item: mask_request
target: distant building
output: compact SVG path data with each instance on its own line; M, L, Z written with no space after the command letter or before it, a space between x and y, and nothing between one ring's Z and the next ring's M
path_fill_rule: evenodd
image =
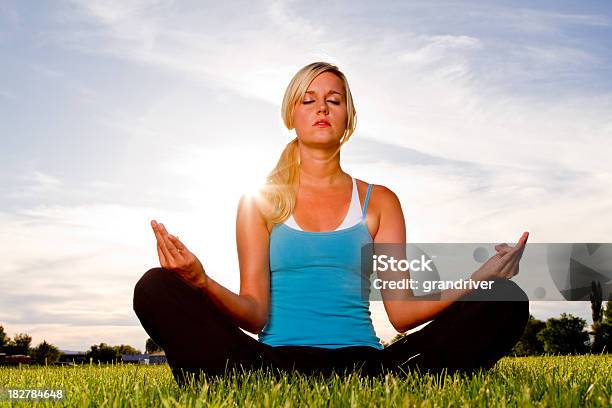
M58 365L73 364L81 364L88 363L88 358L87 360L86 352L82 351L61 351L61 353L58 361Z
M153 365L166 364L167 362L166 357L164 353L155 353L153 354L142 354L128 355L126 354L122 355L122 363L134 364Z
M26 364L28 365L32 363L32 359L31 356L23 355L7 355L4 353L0 353L0 365L17 366L22 364Z

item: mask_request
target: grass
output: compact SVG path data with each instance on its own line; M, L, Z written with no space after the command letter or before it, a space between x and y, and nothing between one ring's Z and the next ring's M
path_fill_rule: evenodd
M175 384L169 366L107 365L89 365L73 367L44 367L0 368L0 388L47 388L62 387L67 397L61 401L38 402L36 406L135 406L142 407L161 406L165 407L244 406L286 407L293 406L352 406L413 406L436 407L459 406L553 406L557 407L592 406L612 407L612 355L587 355L583 356L568 356L504 358L489 372L481 372L470 377L459 375L411 375L405 378L389 375L380 379L366 379L354 375L342 378L312 379L296 374L277 380L270 374L261 372L230 375L222 380L205 381L180 388ZM0 406L11 404L0 401ZM31 405L27 403L14 405Z

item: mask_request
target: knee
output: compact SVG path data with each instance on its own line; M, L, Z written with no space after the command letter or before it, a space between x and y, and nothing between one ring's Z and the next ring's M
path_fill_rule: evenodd
M169 302L183 301L197 297L205 296L201 290L184 280L174 271L160 267L156 267L149 270L139 279L134 288L133 301L133 307L136 312L147 310L151 314L157 307L163 307Z
M506 279L492 279L490 285L486 288L481 288L474 290L467 295L465 300L494 301L499 301L503 302L510 301L521 303L524 302L528 302L528 297L521 287L513 281Z
M520 335L523 332L529 318L529 300L527 295L521 287L513 281L506 279L494 280L493 288L489 296L494 309L498 311L499 315L506 319L509 326L514 328Z
M163 268L158 267L150 269L146 272L141 277L136 284L134 290L134 296L139 297L145 294L144 292L148 291L151 287L155 285L161 279L163 274L166 272Z
M492 300L505 301L511 301L520 303L524 302L528 302L528 296L520 286L515 282L511 280L507 279L494 279L490 289L489 294Z
M168 285L168 280L172 278L173 274L169 270L159 267L150 269L144 273L142 277L139 279L134 288L133 301L133 307L135 311L147 303L147 300L158 298L158 295L164 290L158 290L163 288Z
M506 328L513 328L513 330L523 332L529 317L529 300L527 295L519 285L512 281L507 279L494 279L489 289L479 289L468 294L466 300L472 300L467 304L472 304L474 301L481 306L472 305L488 316L503 323Z

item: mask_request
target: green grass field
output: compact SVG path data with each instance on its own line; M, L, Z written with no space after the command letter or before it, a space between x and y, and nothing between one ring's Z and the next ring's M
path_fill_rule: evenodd
M247 373L216 381L206 381L180 389L175 383L168 366L142 366L133 365L105 366L0 368L0 388L63 388L67 397L60 401L40 402L36 406L139 406L144 407L163 406L167 407L182 406L196 407L211 406L267 406L274 407L297 406L414 406L440 407L455 406L612 406L612 355L588 356L504 358L492 370L469 377L458 375L411 375L405 378L389 375L385 378L370 380L353 375L347 377L315 380L296 374L277 381L267 373ZM0 405L11 405L3 401Z

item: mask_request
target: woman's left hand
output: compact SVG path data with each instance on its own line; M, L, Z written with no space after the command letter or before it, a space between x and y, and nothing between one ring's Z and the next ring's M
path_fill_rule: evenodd
M529 234L526 231L519 240L516 246L512 247L504 243L494 246L497 253L488 260L476 271L472 274L471 279L476 280L487 280L497 278L501 278L510 279L519 272L519 264L523 254Z

